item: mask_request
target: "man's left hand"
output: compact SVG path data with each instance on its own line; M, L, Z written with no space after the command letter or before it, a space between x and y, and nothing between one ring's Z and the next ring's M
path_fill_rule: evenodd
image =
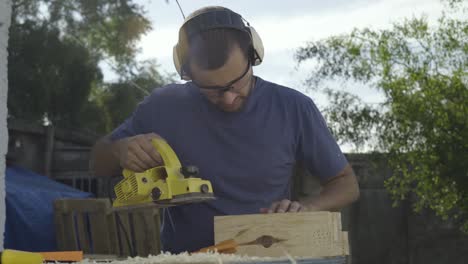
M272 203L272 205L268 208L261 208L260 211L262 213L277 213L296 212L301 212L308 211L303 205L296 201L292 201L285 199L284 200Z

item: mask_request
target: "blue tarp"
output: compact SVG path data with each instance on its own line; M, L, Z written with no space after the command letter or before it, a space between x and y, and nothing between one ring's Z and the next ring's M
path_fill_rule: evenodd
M53 201L60 198L84 198L91 197L92 194L80 191L69 186L54 181L47 177L16 166L9 166L6 170L5 184L6 186L6 220L5 227L4 248L31 251L52 251L57 250L53 212Z

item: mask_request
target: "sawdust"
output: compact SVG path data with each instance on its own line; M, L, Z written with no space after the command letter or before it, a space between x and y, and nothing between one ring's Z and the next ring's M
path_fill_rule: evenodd
M256 257L242 256L231 254L221 254L213 252L211 253L197 253L193 254L185 253L177 254L163 253L159 255L155 256L142 257L128 258L124 260L118 260L105 262L86 259L80 262L76 262L76 264L100 264L104 263L113 264L154 264L159 263L163 264L176 263L191 263L198 264L196 263L217 264L242 263L253 263L270 262L273 260L278 260L278 258L260 257Z

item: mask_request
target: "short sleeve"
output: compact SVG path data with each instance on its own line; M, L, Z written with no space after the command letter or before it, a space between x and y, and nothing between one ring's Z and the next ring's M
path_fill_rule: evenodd
M307 97L298 106L299 122L298 153L298 159L304 162L304 164L308 169L312 175L317 176L323 182L335 176L344 169L348 162L326 124L326 123L321 113L311 99Z

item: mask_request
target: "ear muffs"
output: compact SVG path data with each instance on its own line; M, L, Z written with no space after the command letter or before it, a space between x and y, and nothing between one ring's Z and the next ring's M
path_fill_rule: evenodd
M181 79L186 80L190 80L190 77L185 72L182 68L183 66L180 57L179 58L178 44L176 44L173 48L173 62L176 69L176 70L181 78Z
M253 51L253 55L252 62L253 66L256 66L261 64L263 60L264 54L264 48L263 43L260 37L257 32L253 27L249 26L248 25L248 30L251 37Z
M254 67L262 63L264 55L264 47L261 39L256 30L250 26L248 22L244 23L245 20L238 14L226 8L214 9L206 11L191 17L189 16L184 22L179 31L179 36L178 43L173 48L173 63L182 80L190 80L190 77L185 69L187 60L188 46L188 39L193 35L210 29L221 28L232 28L246 32L250 35L252 46L252 57L250 58Z

